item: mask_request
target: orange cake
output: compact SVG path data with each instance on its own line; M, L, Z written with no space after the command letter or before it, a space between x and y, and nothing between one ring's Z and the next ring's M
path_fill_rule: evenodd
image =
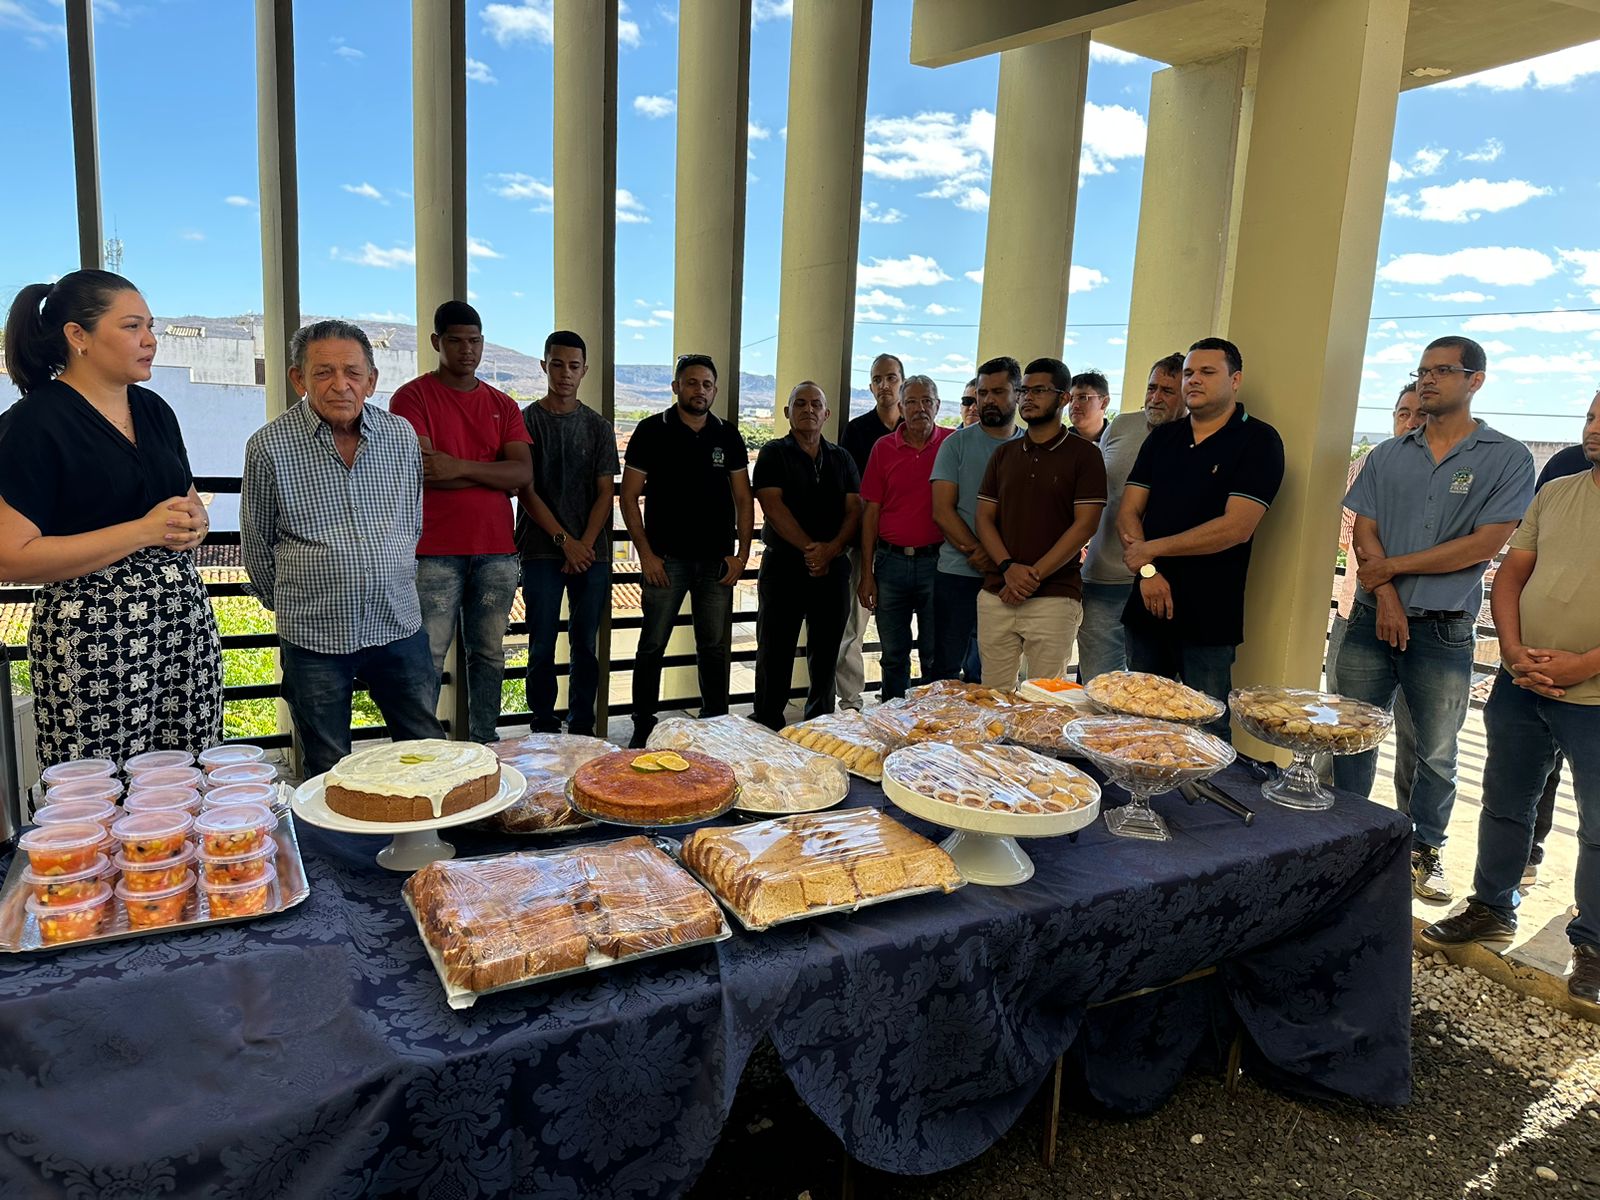
M649 751L627 750L602 756L580 766L573 779L574 806L593 816L641 825L683 823L718 814L731 802L737 786L733 769L715 758L693 751Z
M450 816L483 803L495 796L500 780L500 763L492 751L476 743L431 739L385 743L347 756L327 773L324 780L325 803L331 811L356 820L391 823L421 821Z

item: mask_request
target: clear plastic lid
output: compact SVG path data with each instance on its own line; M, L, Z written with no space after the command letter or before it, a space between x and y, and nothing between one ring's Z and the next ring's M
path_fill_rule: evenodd
M736 804L743 810L767 812L798 812L823 808L843 800L850 786L845 765L837 759L801 748L753 721L740 716L726 715L705 719L670 718L659 723L646 742L650 749L693 750L723 761L732 768L741 788Z
M273 764L262 761L254 761L219 766L208 771L206 777L207 787L216 787L247 783L270 783L277 779L277 769Z
M124 806L128 812L178 809L193 814L199 811L201 800L200 794L192 788L181 787L136 790L127 797Z
M278 852L278 843L274 840L268 839L253 850L238 854L216 855L202 851L198 853L199 860L208 865L218 866L274 858Z
M204 812L194 823L194 831L203 837L208 836L233 834L256 830L269 833L277 827L278 819L267 807L255 804L238 804L211 808Z
M1362 753L1380 744L1394 723L1393 715L1382 707L1336 694L1277 686L1257 686L1233 690L1230 696L1230 708L1242 727L1264 742L1292 750L1341 754Z
M1075 752L1083 754L1111 779L1129 789L1153 794L1153 789L1170 790L1181 783L1208 776L1232 763L1237 755L1233 747L1222 739L1183 724L1146 719L1111 716L1082 717L1069 725L1063 735Z
M501 763L511 767L524 776L526 783L522 796L507 809L486 819L485 823L508 832L533 832L585 820L571 808L566 795L567 786L578 769L589 761L621 749L612 743L588 736L548 733L534 733L523 737L495 742L489 746Z
M1163 676L1144 672L1114 671L1095 676L1085 687L1090 699L1106 712L1183 723L1206 723L1222 717L1227 710L1222 702L1204 693Z
M186 787L199 791L204 785L204 774L196 767L161 767L130 774L129 792L159 788Z
M953 679L944 679L917 686L908 690L905 698L912 701L927 700L953 700L987 709L1005 709L1023 702L1017 693Z
M57 885L76 882L89 879L99 878L110 870L110 862L104 854L97 854L89 865L75 871L49 875L37 875L30 866L23 869L22 877L25 884Z
M142 753L131 757L124 762L124 773L130 777L149 771L162 769L190 767L194 765L195 759L193 755L185 751L177 750L159 750Z
M269 806L277 799L277 786L270 783L242 783L213 788L202 796L202 809L242 804L253 804Z
M71 801L102 800L114 803L120 798L123 792L122 784L114 777L101 777L90 779L84 779L48 786L46 793L46 804Z
M1100 798L1100 787L1082 771L1019 746L956 746L937 742L905 747L892 753L885 764L885 777L923 797L979 811L1049 816L1082 810Z
M106 829L103 825L92 822L42 825L24 833L18 840L18 848L32 855L39 853L69 853L97 847L106 839Z
M130 890L124 882L118 882L115 887L115 895L125 903L132 904L136 903L143 904L167 900L192 890L196 883L195 873L191 870L185 872L183 879L177 884L162 888L145 891Z
M110 863L116 870L127 873L136 873L162 871L192 861L196 856L196 849L191 843L185 842L180 850L169 858L155 861L131 862L120 851L110 858Z
M858 711L842 710L786 727L779 733L783 738L813 752L825 754L842 762L848 771L873 780L881 777L883 757L888 750Z
M1001 714L1007 739L1024 746L1054 753L1064 752L1070 748L1063 738L1063 730L1074 718L1073 712L1060 704L1041 702L1020 705L1005 711Z
M78 913L85 913L103 906L111 899L113 889L110 883L102 881L91 895L80 900L63 904L54 903L46 904L31 894L26 898L25 907L28 912L38 917L59 918Z
M182 810L168 809L128 813L111 826L111 835L120 842L127 843L184 835L188 833L195 823L195 818Z
M261 888L272 883L276 877L276 869L274 863L268 861L263 872L258 878L244 881L223 881L213 882L203 878L199 881L201 888L209 895L233 896Z
M41 780L48 786L81 780L110 777L116 773L116 765L112 760L103 758L86 758L58 763L46 768L41 775Z
M200 754L198 760L200 766L208 771L219 767L259 761L263 759L266 753L264 748L250 744L230 743L205 748Z
M889 701L874 708L864 717L874 733L890 748L926 742L941 742L953 744L975 744L998 741L1005 735L1003 709L979 707L961 700L929 695L919 699L905 698Z
M37 811L34 818L36 823L41 826L86 822L94 822L106 827L120 815L120 811L115 804L105 800L81 800L77 801L52 801Z

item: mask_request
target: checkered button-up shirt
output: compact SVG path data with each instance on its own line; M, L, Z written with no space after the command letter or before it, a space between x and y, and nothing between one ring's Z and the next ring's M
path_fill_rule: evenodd
M347 468L335 445L332 430L304 400L253 434L246 446L240 513L243 560L254 591L265 607L276 612L279 637L297 647L324 654L348 654L412 635L422 624L415 577L416 547L421 533L423 477L418 439L409 423L368 402L362 409L359 443L352 466Z

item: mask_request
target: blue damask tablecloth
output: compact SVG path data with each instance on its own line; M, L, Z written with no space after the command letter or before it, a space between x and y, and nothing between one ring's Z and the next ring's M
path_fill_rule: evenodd
M1158 798L1176 838L1165 845L1111 838L1098 823L1078 837L1027 843L1039 871L1029 884L914 898L487 998L463 1013L450 1010L399 897L399 878L370 864L373 848L300 827L313 894L293 912L247 924L0 961L0 1197L45 1195L585 1197L675 1196L688 1189L713 1150L750 1050L769 1035L801 1097L860 1162L904 1174L938 1171L982 1154L1010 1125L1069 1046L1089 1090L1109 1106L1136 1113L1160 1104L1210 1030L1237 1019L1276 1078L1387 1105L1409 1098L1409 824L1396 813L1346 797L1328 814L1291 813L1261 802L1250 830L1219 809ZM1105 1008L1090 1006L1216 963L1217 977ZM455 833L462 854L506 849L514 839ZM1237 768L1218 781L1244 799L1254 786ZM881 791L857 782L849 803L883 803Z

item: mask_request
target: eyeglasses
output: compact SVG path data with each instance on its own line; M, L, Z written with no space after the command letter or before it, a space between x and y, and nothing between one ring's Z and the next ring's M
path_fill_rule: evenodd
M1064 390L1051 387L1047 385L1037 385L1033 386L1025 386L1018 389L1022 394L1038 399L1044 399L1052 395L1062 395L1066 394Z
M1432 376L1445 380L1456 374L1465 376L1476 373L1462 366L1450 365L1443 365L1435 367L1421 367L1409 374L1409 378L1420 382Z
M971 397L963 397L961 400L961 405L963 408L972 406L976 404L977 400L975 396Z

